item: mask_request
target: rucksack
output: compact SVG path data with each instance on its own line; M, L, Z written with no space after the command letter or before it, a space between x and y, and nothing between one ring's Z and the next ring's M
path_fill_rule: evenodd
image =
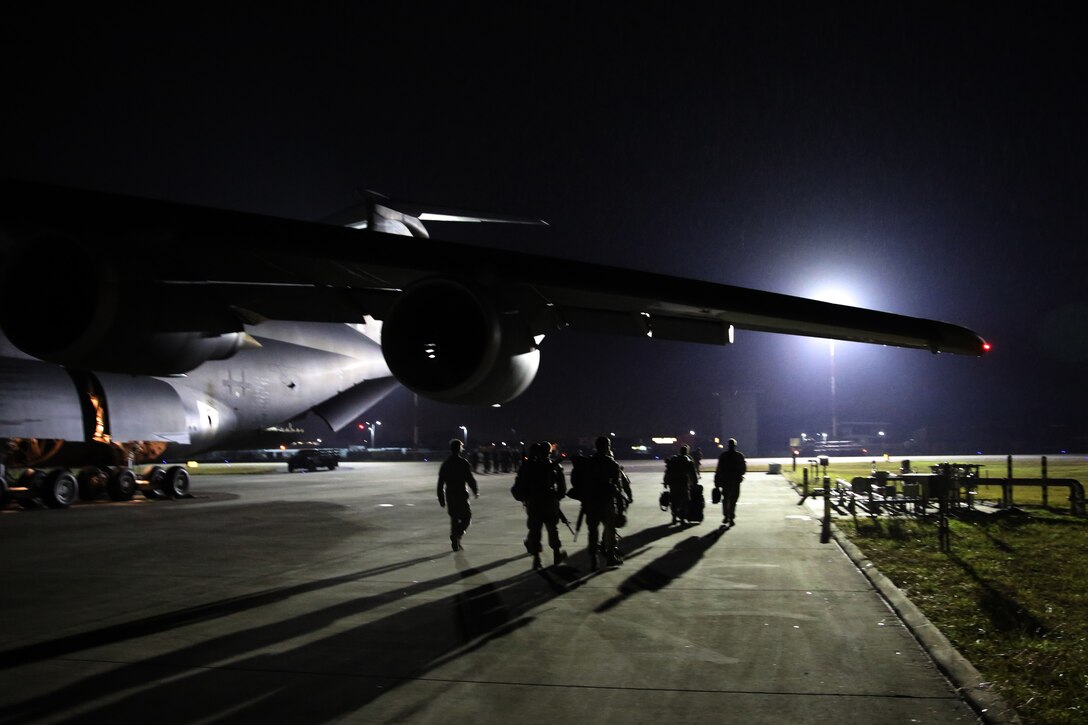
M552 497L555 491L555 466L549 461L534 459L529 459L520 468L511 491L515 499L523 502Z
M666 460L665 478L665 482L669 484L681 484L687 482L689 470L687 463L688 459L682 455L678 454Z

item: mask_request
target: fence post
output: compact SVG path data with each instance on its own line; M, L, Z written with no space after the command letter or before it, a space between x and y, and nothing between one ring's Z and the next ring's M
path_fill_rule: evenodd
M821 533L820 539L821 543L828 543L831 537L830 528L831 505L830 496L830 479L826 475L823 480L823 513Z
M1013 458L1010 453L1007 457L1007 475L1005 480L1002 485L1003 492L1002 501L1002 506L1007 508L1013 506L1012 497L1013 464Z
M1049 508L1048 499L1048 488L1047 484L1048 474L1048 459L1046 455L1043 455L1041 461L1042 494L1042 504L1044 508Z
M940 477L940 494L938 502L939 512L939 545L940 551L947 553L951 551L951 541L948 517L951 482L950 472L946 469L942 473Z

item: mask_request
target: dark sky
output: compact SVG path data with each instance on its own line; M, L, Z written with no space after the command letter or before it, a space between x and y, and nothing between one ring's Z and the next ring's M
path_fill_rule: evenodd
M680 12L677 3L572 3L480 5L307 3L291 11L227 4L205 15L184 4L77 12L44 2L31 10L0 10L1 174L300 218L318 218L355 202L355 189L373 188L395 198L545 218L548 229L431 229L431 234L806 296L845 289L858 305L964 324L993 342L995 352L981 360L841 343L835 347L838 420L885 421L898 438L924 427L932 439L959 451L1088 447L1084 376L1088 368L1086 143L1088 75L1076 5L1044 4L1021 10L949 4L892 3ZM547 340L538 381L522 399L501 409L464 410L423 402L420 424L442 438L464 423L481 436L590 436L607 429L626 436L710 427L717 392L759 390L762 448L772 451L792 433L828 427L829 361L827 341L741 332L730 349L569 334ZM389 439L407 438L412 396L397 392L374 412Z

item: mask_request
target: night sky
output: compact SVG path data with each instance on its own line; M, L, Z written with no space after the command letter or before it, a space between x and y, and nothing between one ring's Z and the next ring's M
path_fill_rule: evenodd
M1088 368L1088 199L1085 182L1088 81L1077 5L1042 5L1023 10L949 4L887 3L695 13L670 4L517 3L461 9L456 3L308 4L291 11L225 5L201 16L190 4L74 12L44 2L32 10L0 10L2 175L313 220L355 203L357 188L442 206L544 218L549 228L430 226L432 235L806 296L847 295L852 304L962 324L991 341L995 350L984 360L838 342L835 346L838 421L882 421L897 440L924 429L938 452L1088 450L1084 375ZM543 345L541 373L524 397L499 409L465 409L420 402L420 431L441 440L467 424L474 439L657 435L713 427L717 396L739 389L759 391L761 450L784 454L788 436L830 427L828 342L740 331L729 349L568 333L551 337ZM373 411L386 443L409 439L413 396L400 390Z

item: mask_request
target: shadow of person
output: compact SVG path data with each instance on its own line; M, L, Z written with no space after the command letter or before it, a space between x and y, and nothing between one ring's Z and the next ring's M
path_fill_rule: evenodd
M606 612L640 591L659 591L694 567L705 554L725 533L727 529L719 527L700 537L692 536L685 539L656 559L649 562L626 579L618 587L618 593L595 608L596 613Z
M314 606L306 600L290 601L293 595L324 589L320 600L327 601L336 592L318 583L204 611L165 619L173 625L201 626L205 614L234 616L215 625L217 634L205 637L190 633L183 637L184 645L161 651L175 639L168 637L156 643L162 653L104 670L0 709L3 722L28 722L63 713L76 720L111 722L141 721L152 711L160 725L208 720L244 723L275 720L315 722L335 720L356 711L388 693L534 622L534 610L570 589L566 586L551 586L529 569L497 581L487 581L462 591L456 586L525 557L523 553L472 567L466 562L451 574L362 597L344 598L326 606ZM634 533L624 541L643 546L676 532L663 525ZM78 645L108 645L120 634L111 630L98 640L79 640ZM348 585L362 573L325 582ZM161 634L142 627L143 637ZM261 623L246 627L243 616ZM676 550L693 554L686 543ZM271 601L277 609L260 608ZM289 616L271 619L284 610Z
M273 693L263 691L270 679L246 677L240 687L225 688L218 682L225 670L237 672L317 672L336 660L321 653L327 646L337 653L341 642L353 642L379 666L376 672L398 676L424 668L429 660L455 650L482 633L499 628L535 604L515 598L513 610L496 599L498 590L515 588L520 576L508 579L498 585L486 584L372 621L348 631L341 640L312 636L341 621L360 618L411 596L419 596L513 562L525 555L518 555L369 596L348 598L326 607L306 609L290 617L194 641L186 646L111 669L0 709L2 722L31 722L79 703L88 703L129 694L93 710L88 719L117 722L140 721L153 711L158 723L181 723L219 716L246 701L241 692L259 700ZM251 611L274 605L297 607L289 601L294 597L339 586L429 560L424 558L188 609L138 622L136 637L152 636L183 626L193 626L226 616L248 616ZM44 646L23 656L57 656L62 652L126 641L122 627L108 627L98 633L59 640L57 646ZM133 692L136 684L185 672L189 674ZM422 635L426 645L418 648L400 646ZM258 621L267 621L268 614L255 614ZM308 644L289 646L300 639ZM449 626L435 627L437 621Z

